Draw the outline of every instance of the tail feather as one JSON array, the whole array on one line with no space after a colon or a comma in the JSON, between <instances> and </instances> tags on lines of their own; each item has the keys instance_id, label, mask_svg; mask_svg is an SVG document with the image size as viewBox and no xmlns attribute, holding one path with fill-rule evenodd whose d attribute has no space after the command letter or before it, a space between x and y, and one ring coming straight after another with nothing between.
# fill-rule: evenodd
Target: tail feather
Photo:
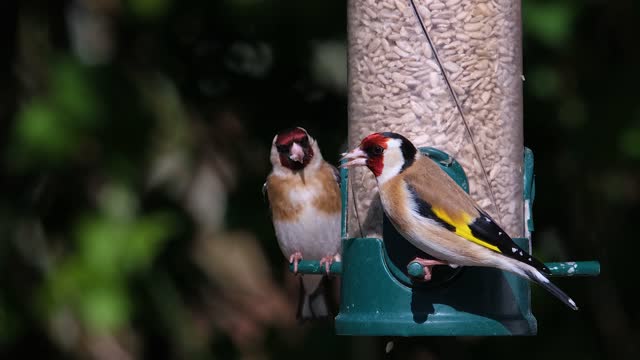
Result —
<instances>
[{"instance_id":1,"label":"tail feather","mask_svg":"<svg viewBox=\"0 0 640 360\"><path fill-rule=\"evenodd\" d=\"M576 303L565 293L562 290L552 283L541 273L537 270L525 270L525 272L531 280L535 282L544 288L573 310L578 310Z\"/></svg>"},{"instance_id":2,"label":"tail feather","mask_svg":"<svg viewBox=\"0 0 640 360\"><path fill-rule=\"evenodd\" d=\"M297 317L300 321L326 318L331 317L331 311L329 305L329 301L327 293L328 281L326 276L308 276L301 276L300 292L298 309L297 313Z\"/></svg>"}]
</instances>

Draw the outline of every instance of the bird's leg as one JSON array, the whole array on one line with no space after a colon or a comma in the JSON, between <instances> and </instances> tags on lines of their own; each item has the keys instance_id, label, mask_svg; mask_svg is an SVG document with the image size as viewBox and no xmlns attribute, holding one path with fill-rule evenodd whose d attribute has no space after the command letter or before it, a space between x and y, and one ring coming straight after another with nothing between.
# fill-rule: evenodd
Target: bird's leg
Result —
<instances>
[{"instance_id":1,"label":"bird's leg","mask_svg":"<svg viewBox=\"0 0 640 360\"><path fill-rule=\"evenodd\" d=\"M438 260L432 259L425 259L416 257L415 259L410 262L416 262L423 266L424 272L425 274L423 280L426 281L430 281L432 277L432 267L438 265L449 265L449 263L445 261Z\"/></svg>"},{"instance_id":2,"label":"bird's leg","mask_svg":"<svg viewBox=\"0 0 640 360\"><path fill-rule=\"evenodd\" d=\"M303 259L302 253L298 251L290 255L289 262L294 264L294 274L297 274L298 272L298 265L299 261Z\"/></svg>"},{"instance_id":3,"label":"bird's leg","mask_svg":"<svg viewBox=\"0 0 640 360\"><path fill-rule=\"evenodd\" d=\"M329 274L330 267L334 260L334 256L324 256L320 261L320 266L325 265L325 269L327 274Z\"/></svg>"}]
</instances>

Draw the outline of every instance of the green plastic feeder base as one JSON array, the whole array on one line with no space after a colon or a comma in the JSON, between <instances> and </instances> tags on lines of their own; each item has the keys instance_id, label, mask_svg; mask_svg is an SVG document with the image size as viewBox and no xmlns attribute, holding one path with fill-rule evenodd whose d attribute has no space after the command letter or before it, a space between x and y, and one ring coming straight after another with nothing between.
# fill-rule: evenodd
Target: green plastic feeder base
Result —
<instances>
[{"instance_id":1,"label":"green plastic feeder base","mask_svg":"<svg viewBox=\"0 0 640 360\"><path fill-rule=\"evenodd\" d=\"M463 268L452 277L444 276L450 269L444 266L434 268L434 281L429 283L415 282L407 283L406 278L400 276L386 253L383 240L375 238L356 238L343 241L343 259L349 259L344 262L334 262L330 268L330 274L343 276L340 312L335 321L337 335L404 336L488 336L535 335L537 331L536 321L530 310L530 292L528 282L514 275L494 269L473 267ZM579 261L577 262L545 263L554 276L597 276L601 270L598 261ZM316 261L304 261L299 262L299 272L303 274L324 274L326 270ZM527 239L513 239L522 246L526 246ZM406 269L411 274L411 262ZM421 272L411 275L422 276Z\"/></svg>"},{"instance_id":2,"label":"green plastic feeder base","mask_svg":"<svg viewBox=\"0 0 640 360\"><path fill-rule=\"evenodd\" d=\"M358 287L342 286L340 312L336 319L336 334L343 335L424 336L429 335L463 336L486 335L534 335L537 330L536 320L529 310L530 289L526 281L511 274L488 268L463 268L455 280L429 287L418 282L411 286L400 282L390 271L385 261L384 244L379 238L356 238L343 241L343 257L350 259L342 265L342 284L358 283ZM513 294L513 298L504 298L505 292ZM433 272L435 277L440 267L436 267Z\"/></svg>"}]
</instances>

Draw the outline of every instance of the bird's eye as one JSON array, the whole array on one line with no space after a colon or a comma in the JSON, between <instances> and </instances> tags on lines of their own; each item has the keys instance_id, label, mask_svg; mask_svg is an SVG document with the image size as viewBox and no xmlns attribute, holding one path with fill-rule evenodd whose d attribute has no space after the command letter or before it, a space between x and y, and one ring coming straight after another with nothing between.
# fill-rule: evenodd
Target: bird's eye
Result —
<instances>
[{"instance_id":1,"label":"bird's eye","mask_svg":"<svg viewBox=\"0 0 640 360\"><path fill-rule=\"evenodd\" d=\"M276 145L277 151L280 153L285 153L289 151L289 146L287 145Z\"/></svg>"},{"instance_id":2,"label":"bird's eye","mask_svg":"<svg viewBox=\"0 0 640 360\"><path fill-rule=\"evenodd\" d=\"M371 150L372 154L375 155L380 155L384 152L384 148L381 146L379 145L375 145Z\"/></svg>"},{"instance_id":3,"label":"bird's eye","mask_svg":"<svg viewBox=\"0 0 640 360\"><path fill-rule=\"evenodd\" d=\"M307 138L306 136L302 138L299 142L300 146L303 147L308 147L309 143L309 141L308 136Z\"/></svg>"}]
</instances>

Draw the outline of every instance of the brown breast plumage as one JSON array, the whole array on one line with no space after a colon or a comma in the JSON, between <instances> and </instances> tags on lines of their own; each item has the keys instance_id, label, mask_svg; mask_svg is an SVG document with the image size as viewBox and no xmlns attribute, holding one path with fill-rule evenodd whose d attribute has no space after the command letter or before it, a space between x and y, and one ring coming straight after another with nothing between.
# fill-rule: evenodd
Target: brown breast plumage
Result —
<instances>
[{"instance_id":1,"label":"brown breast plumage","mask_svg":"<svg viewBox=\"0 0 640 360\"><path fill-rule=\"evenodd\" d=\"M341 211L340 191L333 174L333 168L324 162L316 171L303 171L280 176L272 174L267 178L267 188L273 219L279 221L296 221L301 212L305 206L313 206L317 211L325 213L335 213ZM295 191L302 192L308 192L310 203L305 203L300 201L301 198L307 198L307 196L294 196Z\"/></svg>"}]
</instances>

